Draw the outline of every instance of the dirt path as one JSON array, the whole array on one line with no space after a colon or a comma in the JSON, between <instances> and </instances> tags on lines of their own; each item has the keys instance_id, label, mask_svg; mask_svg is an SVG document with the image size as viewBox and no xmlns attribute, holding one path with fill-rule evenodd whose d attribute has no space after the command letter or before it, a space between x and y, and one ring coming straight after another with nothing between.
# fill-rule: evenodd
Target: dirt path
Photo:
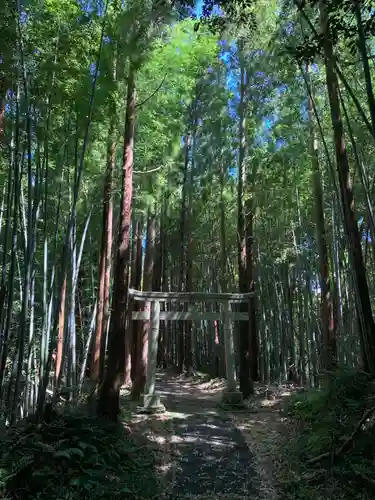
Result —
<instances>
[{"instance_id":1,"label":"dirt path","mask_svg":"<svg viewBox=\"0 0 375 500\"><path fill-rule=\"evenodd\" d=\"M197 386L183 379L160 377L158 383L158 390L161 392L171 420L173 429L172 448L175 469L174 480L171 490L167 496L168 500L174 500L192 497L196 499L222 498L243 499L256 499L255 474L252 464L253 458L240 431L233 424L230 418L217 408L218 394L213 391L204 391Z\"/></svg>"},{"instance_id":2,"label":"dirt path","mask_svg":"<svg viewBox=\"0 0 375 500\"><path fill-rule=\"evenodd\" d=\"M168 376L164 374L158 374L157 388L167 409L166 414L151 416L136 416L133 420L132 427L146 436L153 442L160 455L159 474L163 483L164 500L180 500L184 499L207 500L258 500L263 499L274 500L278 498L272 483L272 451L270 447L274 441L273 433L277 433L277 413L271 408L261 407L259 397L255 400L257 404L252 410L239 412L223 412L218 406L224 385L221 381L188 380L184 377Z\"/></svg>"}]
</instances>

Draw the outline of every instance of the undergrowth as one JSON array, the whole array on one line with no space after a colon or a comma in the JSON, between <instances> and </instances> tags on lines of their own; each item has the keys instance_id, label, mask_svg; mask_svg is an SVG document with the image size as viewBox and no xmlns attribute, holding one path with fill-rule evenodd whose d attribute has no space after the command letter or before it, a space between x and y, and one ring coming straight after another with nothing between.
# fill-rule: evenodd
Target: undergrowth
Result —
<instances>
[{"instance_id":1,"label":"undergrowth","mask_svg":"<svg viewBox=\"0 0 375 500\"><path fill-rule=\"evenodd\" d=\"M0 440L0 498L21 500L28 499L64 500L107 499L148 499L160 497L159 487L154 473L156 465L156 455L143 438L136 438L121 424L108 423L76 411L75 413L55 413L53 420L47 423L22 422L5 433Z\"/></svg>"},{"instance_id":2,"label":"undergrowth","mask_svg":"<svg viewBox=\"0 0 375 500\"><path fill-rule=\"evenodd\" d=\"M366 500L375 498L375 391L374 382L364 372L341 372L332 377L326 387L320 390L313 390L293 395L288 399L284 408L284 414L290 418L292 432L283 448L282 455L282 463L286 466L282 483L283 498L297 500L316 500L325 498Z\"/></svg>"}]
</instances>

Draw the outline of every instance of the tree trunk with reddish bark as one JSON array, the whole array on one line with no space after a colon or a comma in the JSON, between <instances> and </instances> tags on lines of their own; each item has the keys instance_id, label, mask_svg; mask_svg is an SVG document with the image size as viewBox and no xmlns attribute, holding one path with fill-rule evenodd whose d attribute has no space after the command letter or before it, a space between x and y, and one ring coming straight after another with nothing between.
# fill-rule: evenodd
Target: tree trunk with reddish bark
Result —
<instances>
[{"instance_id":1,"label":"tree trunk with reddish bark","mask_svg":"<svg viewBox=\"0 0 375 500\"><path fill-rule=\"evenodd\" d=\"M66 299L67 279L67 275L65 274L63 283L61 288L60 295L60 304L58 324L58 331L56 353L56 360L55 379L57 382L60 378L62 366L63 356L64 341L65 321L65 311Z\"/></svg>"},{"instance_id":2,"label":"tree trunk with reddish bark","mask_svg":"<svg viewBox=\"0 0 375 500\"><path fill-rule=\"evenodd\" d=\"M338 80L335 67L335 59L332 41L330 37L329 20L326 1L321 0L319 4L321 29L322 33L326 79L334 138L338 178L344 217L344 227L348 241L348 247L355 286L355 293L359 320L361 345L364 369L375 376L375 325L373 316L368 284L362 251L360 233L355 215L353 191L343 126L339 101L339 93Z\"/></svg>"},{"instance_id":3,"label":"tree trunk with reddish bark","mask_svg":"<svg viewBox=\"0 0 375 500\"><path fill-rule=\"evenodd\" d=\"M143 322L140 333L137 346L139 354L137 360L135 379L132 390L132 397L137 400L142 392L143 392L146 379L146 375L148 358L148 338L150 327L150 321L148 320ZM152 287L154 265L155 259L155 218L150 212L148 216L147 226L146 249L145 256L143 280L143 290L149 291ZM143 311L150 311L150 303L146 301L143 305Z\"/></svg>"},{"instance_id":4,"label":"tree trunk with reddish bark","mask_svg":"<svg viewBox=\"0 0 375 500\"><path fill-rule=\"evenodd\" d=\"M119 413L119 395L122 382L122 374L125 356L124 351L124 337L126 333L126 314L127 310L130 255L130 232L132 212L133 166L134 135L135 129L136 105L135 71L132 62L129 69L124 138L124 146L122 170L122 185L121 204L116 264L114 272L113 297L113 308L111 326L108 345L108 355L107 366L98 403L98 414L107 417L111 420L116 421Z\"/></svg>"}]
</instances>

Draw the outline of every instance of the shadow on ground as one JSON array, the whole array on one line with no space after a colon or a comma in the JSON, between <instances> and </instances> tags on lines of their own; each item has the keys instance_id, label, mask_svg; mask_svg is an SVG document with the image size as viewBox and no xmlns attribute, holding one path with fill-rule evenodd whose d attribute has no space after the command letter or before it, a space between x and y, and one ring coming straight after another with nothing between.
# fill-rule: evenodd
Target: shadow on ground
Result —
<instances>
[{"instance_id":1,"label":"shadow on ground","mask_svg":"<svg viewBox=\"0 0 375 500\"><path fill-rule=\"evenodd\" d=\"M151 416L133 416L131 426L136 432L141 433L150 441L158 445L162 455L159 468L162 479L164 492L163 499L174 500L192 497L204 500L226 498L234 500L257 498L257 479L253 464L253 458L240 431L234 426L229 416L217 408L222 394L216 386L210 386L210 390L205 389L205 384L200 384L182 377L158 374L157 388L167 409L166 414Z\"/></svg>"},{"instance_id":2,"label":"shadow on ground","mask_svg":"<svg viewBox=\"0 0 375 500\"><path fill-rule=\"evenodd\" d=\"M66 500L125 499L129 500L161 498L163 492L159 479L158 447L139 433L133 433L124 423L113 424L87 415L87 407L79 408L72 410L53 411L40 422L25 419L3 433L0 440L0 498L26 500Z\"/></svg>"}]
</instances>

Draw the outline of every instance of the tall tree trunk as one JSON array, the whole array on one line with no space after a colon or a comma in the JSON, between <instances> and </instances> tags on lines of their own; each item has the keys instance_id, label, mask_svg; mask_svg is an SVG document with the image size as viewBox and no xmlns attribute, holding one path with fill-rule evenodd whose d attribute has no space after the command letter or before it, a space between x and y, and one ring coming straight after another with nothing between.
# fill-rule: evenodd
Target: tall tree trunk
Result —
<instances>
[{"instance_id":1,"label":"tall tree trunk","mask_svg":"<svg viewBox=\"0 0 375 500\"><path fill-rule=\"evenodd\" d=\"M306 67L306 74L311 90L308 94L308 111L310 131L310 150L313 178L313 188L315 203L316 231L319 254L320 274L321 302L321 316L323 335L323 348L322 365L325 369L330 371L335 369L337 362L336 327L333 314L333 303L330 283L329 262L329 258L325 227L323 197L323 192L320 173L318 155L318 147L314 124L311 82L309 76L309 66L307 62Z\"/></svg>"},{"instance_id":2,"label":"tall tree trunk","mask_svg":"<svg viewBox=\"0 0 375 500\"><path fill-rule=\"evenodd\" d=\"M65 315L66 299L67 277L66 272L60 292L60 300L59 302L60 306L59 310L58 329L56 360L55 380L58 381L61 377L62 364L63 358L64 341L65 323Z\"/></svg>"},{"instance_id":3,"label":"tall tree trunk","mask_svg":"<svg viewBox=\"0 0 375 500\"><path fill-rule=\"evenodd\" d=\"M160 236L161 242L161 286L163 291L168 291L168 275L167 271L168 259L168 237L166 228L168 221L168 200L167 196L164 196L161 218ZM162 340L162 345L161 362L164 369L166 369L168 364L168 346L169 338L168 333L170 332L170 328L168 328L168 322L162 321L160 327L160 333ZM169 306L167 303L164 303L164 310L167 311Z\"/></svg>"},{"instance_id":4,"label":"tall tree trunk","mask_svg":"<svg viewBox=\"0 0 375 500\"><path fill-rule=\"evenodd\" d=\"M220 269L220 292L226 293L228 289L227 281L228 283L227 249L226 238L226 219L225 206L224 191L226 171L224 164L224 159L222 156L220 159ZM219 322L215 320L214 325L215 334L214 345L214 376L219 377L221 374L221 361L223 358L222 353L223 347L220 336Z\"/></svg>"},{"instance_id":5,"label":"tall tree trunk","mask_svg":"<svg viewBox=\"0 0 375 500\"><path fill-rule=\"evenodd\" d=\"M161 281L162 279L161 275L162 271L161 250L161 232L160 223L157 223L155 218L155 257L154 268L152 278L152 285L151 289L154 291L161 291Z\"/></svg>"},{"instance_id":6,"label":"tall tree trunk","mask_svg":"<svg viewBox=\"0 0 375 500\"><path fill-rule=\"evenodd\" d=\"M119 411L119 396L122 379L122 370L125 357L124 352L124 338L126 327L126 312L128 296L128 291L130 248L130 233L132 209L133 169L133 157L136 108L135 70L132 62L129 69L124 138L124 147L122 173L122 190L116 265L114 273L112 325L109 339L107 368L101 390L98 405L98 413L112 420L117 420Z\"/></svg>"},{"instance_id":7,"label":"tall tree trunk","mask_svg":"<svg viewBox=\"0 0 375 500\"><path fill-rule=\"evenodd\" d=\"M286 304L286 315L287 323L285 329L287 333L286 344L288 355L287 377L288 381L296 383L297 372L296 371L296 360L295 337L294 333L295 327L294 327L293 304L293 284L291 283L290 276L289 263L287 260L284 265L284 296Z\"/></svg>"},{"instance_id":8,"label":"tall tree trunk","mask_svg":"<svg viewBox=\"0 0 375 500\"><path fill-rule=\"evenodd\" d=\"M139 354L137 360L138 363L136 369L135 380L132 389L132 395L134 399L139 398L140 394L143 392L146 380L146 375L148 359L148 338L151 325L149 320L147 321L143 321L137 346ZM155 257L155 216L150 213L149 210L147 225L146 249L145 256L143 280L143 290L147 291L151 290L152 285ZM143 309L145 311L150 311L150 302L145 302Z\"/></svg>"},{"instance_id":9,"label":"tall tree trunk","mask_svg":"<svg viewBox=\"0 0 375 500\"><path fill-rule=\"evenodd\" d=\"M133 237L132 260L131 286L133 289L140 290L142 281L142 257L143 253L142 249L143 233L143 222L139 220L137 222L133 221ZM131 364L131 378L134 383L136 373L136 367L138 366L138 362L140 339L140 321L132 321L131 326L132 333L131 340L132 338L131 357L132 355ZM134 301L133 306L133 310L138 311L140 302Z\"/></svg>"},{"instance_id":10,"label":"tall tree trunk","mask_svg":"<svg viewBox=\"0 0 375 500\"><path fill-rule=\"evenodd\" d=\"M157 224L157 228L156 233L157 233L155 247L155 263L152 282L152 291L160 291L162 283L162 219L162 214L160 214L159 220ZM163 333L160 327L159 333L157 355L157 366L162 366L162 351ZM161 308L165 306L161 304Z\"/></svg>"},{"instance_id":11,"label":"tall tree trunk","mask_svg":"<svg viewBox=\"0 0 375 500\"><path fill-rule=\"evenodd\" d=\"M183 322L185 323L185 363L186 375L189 377L193 375L194 368L193 367L193 355L192 344L193 324L191 320ZM192 235L188 234L188 238L186 261L186 292L192 292L192 276L193 264L192 266L193 258L193 246ZM185 307L188 309L189 305L185 303ZM188 217L191 218L191 212Z\"/></svg>"},{"instance_id":12,"label":"tall tree trunk","mask_svg":"<svg viewBox=\"0 0 375 500\"><path fill-rule=\"evenodd\" d=\"M191 136L188 132L185 137L185 149L184 170L181 205L180 218L180 274L179 291L182 292L186 291L186 227L187 218L186 215L186 200L188 196L189 170L189 154L191 146ZM178 348L178 369L181 374L183 371L185 359L185 348L184 341L186 325L184 321L179 321Z\"/></svg>"},{"instance_id":13,"label":"tall tree trunk","mask_svg":"<svg viewBox=\"0 0 375 500\"><path fill-rule=\"evenodd\" d=\"M248 302L250 347L250 370L252 381L258 381L259 379L258 354L259 356L259 341L257 328L256 311L255 283L254 274L254 201L251 197L246 205L246 266L248 291L253 293ZM254 176L252 176L250 189L253 189Z\"/></svg>"},{"instance_id":14,"label":"tall tree trunk","mask_svg":"<svg viewBox=\"0 0 375 500\"><path fill-rule=\"evenodd\" d=\"M360 332L364 369L375 376L375 325L373 317L366 273L363 258L360 236L354 210L354 200L347 153L339 102L338 83L335 67L335 60L332 41L330 35L326 0L321 0L319 4L320 8L320 18L323 41L324 57L326 72L326 78L334 137L338 177L344 216L344 226L347 237L353 275L355 283L356 295L359 313Z\"/></svg>"},{"instance_id":15,"label":"tall tree trunk","mask_svg":"<svg viewBox=\"0 0 375 500\"><path fill-rule=\"evenodd\" d=\"M187 181L187 203L186 212L185 235L186 246L185 249L186 275L185 277L186 281L185 292L192 292L193 280L193 237L192 233L193 215L193 187L195 156L195 147L197 124L197 103L194 102L191 144L191 157L188 156L187 160L188 164ZM185 322L185 363L186 375L190 377L193 373L193 347L192 342L193 326L193 322L190 320ZM185 308L188 310L189 304L185 304Z\"/></svg>"},{"instance_id":16,"label":"tall tree trunk","mask_svg":"<svg viewBox=\"0 0 375 500\"><path fill-rule=\"evenodd\" d=\"M109 306L109 296L110 272L112 238L112 215L113 211L112 202L112 184L113 172L115 168L116 156L116 143L114 138L115 128L115 114L111 117L111 121L108 136L108 143L106 169L103 196L103 212L102 235L101 249L99 267L99 287L98 291L95 340L90 377L93 381L97 382L104 373L100 366L104 366L104 351L106 330L108 318L107 317Z\"/></svg>"},{"instance_id":17,"label":"tall tree trunk","mask_svg":"<svg viewBox=\"0 0 375 500\"><path fill-rule=\"evenodd\" d=\"M237 200L238 218L237 222L238 242L238 261L239 293L247 293L249 288L247 266L246 235L246 218L244 198L244 188L246 177L245 165L246 153L246 75L242 53L242 48L240 48L240 70L241 74L239 116L239 151ZM250 325L246 322L241 320L240 325L239 358L239 377L240 389L245 399L253 394L253 385L251 375L251 364ZM241 312L248 312L248 304L241 304Z\"/></svg>"},{"instance_id":18,"label":"tall tree trunk","mask_svg":"<svg viewBox=\"0 0 375 500\"><path fill-rule=\"evenodd\" d=\"M132 363L133 347L134 323L132 319L132 309L134 306L134 302L128 303L128 313L126 330L126 334L124 338L124 359L123 364L124 368L123 373L123 385L130 387L132 382ZM131 260L129 264L131 267L131 283L133 279L132 277L133 267L133 253L131 253ZM134 242L132 242L132 252L134 249ZM134 231L134 224L132 224L133 228ZM134 240L134 234L133 237Z\"/></svg>"},{"instance_id":19,"label":"tall tree trunk","mask_svg":"<svg viewBox=\"0 0 375 500\"><path fill-rule=\"evenodd\" d=\"M220 160L220 251L221 273L221 292L225 293L227 290L227 256L226 235L226 231L225 227L226 223L225 208L224 194L225 176L226 172L224 166L224 160L222 157Z\"/></svg>"},{"instance_id":20,"label":"tall tree trunk","mask_svg":"<svg viewBox=\"0 0 375 500\"><path fill-rule=\"evenodd\" d=\"M106 238L106 254L105 252L106 259L105 276L103 312L102 329L101 354L100 355L100 367L99 380L101 383L104 379L105 365L105 360L106 342L111 313L110 310L111 291L110 287L111 281L112 259L113 233L113 208L112 185L111 186L111 195L108 201L107 225L106 230L107 231ZM116 158L116 145L113 141L113 148L112 152L113 156L112 161L112 173L115 168Z\"/></svg>"},{"instance_id":21,"label":"tall tree trunk","mask_svg":"<svg viewBox=\"0 0 375 500\"><path fill-rule=\"evenodd\" d=\"M362 21L362 16L361 12L362 4L359 0L352 0L354 8L356 19L358 31L358 36L359 48L363 65L366 85L366 89L371 120L372 134L375 139L375 98L374 98L369 61L366 44L366 37L363 26Z\"/></svg>"}]
</instances>

